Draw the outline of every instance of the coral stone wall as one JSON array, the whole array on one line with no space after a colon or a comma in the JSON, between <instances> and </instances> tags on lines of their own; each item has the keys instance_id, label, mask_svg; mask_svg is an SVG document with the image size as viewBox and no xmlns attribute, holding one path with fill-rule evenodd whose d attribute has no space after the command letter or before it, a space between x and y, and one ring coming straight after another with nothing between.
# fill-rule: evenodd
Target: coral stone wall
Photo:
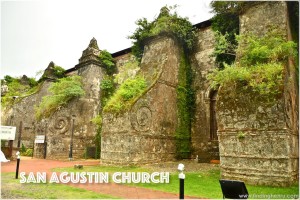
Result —
<instances>
[{"instance_id":1,"label":"coral stone wall","mask_svg":"<svg viewBox=\"0 0 300 200\"><path fill-rule=\"evenodd\" d=\"M1 125L8 126L16 126L16 134L15 139L13 142L13 149L12 156L15 157L15 154L18 149L18 143L20 143L20 147L22 147L22 143L28 148L33 148L34 145L35 133L45 135L45 123L36 121L34 113L35 113L34 106L40 103L43 96L48 94L47 90L52 82L50 81L45 81L40 88L39 92L26 97L21 100L19 96L19 98L15 99L15 103L12 107L3 109L1 112L2 116L1 117Z\"/></svg>"},{"instance_id":2,"label":"coral stone wall","mask_svg":"<svg viewBox=\"0 0 300 200\"><path fill-rule=\"evenodd\" d=\"M26 148L34 148L34 157L44 158L46 148L46 158L63 159L69 158L69 154L72 134L73 132L73 158L83 158L86 148L95 145L96 126L92 124L91 119L97 115L100 109L100 83L106 71L101 66L98 57L100 51L98 47L95 39L92 39L90 44L83 54L78 65L66 75L70 76L73 75L78 75L82 77L83 87L85 91L85 95L78 99L74 99L64 107L60 108L49 118L38 121L35 118L35 106L39 105L45 95L51 95L48 91L48 89L55 79L45 81L37 93L21 99L16 99L16 102L10 109L2 110L1 117L2 115L1 124L9 126L17 126L16 138L13 143L13 157L18 149L18 142L20 137L20 148L24 144ZM44 144L34 144L36 134L47 136ZM52 61L45 71L48 73L51 67L55 67ZM51 74L47 74L47 77L56 78Z\"/></svg>"},{"instance_id":3,"label":"coral stone wall","mask_svg":"<svg viewBox=\"0 0 300 200\"><path fill-rule=\"evenodd\" d=\"M222 178L242 180L252 184L283 186L290 185L298 179L298 160L299 156L298 151L298 134L290 124L291 112L287 111L296 108L287 102L286 93L288 90L289 85L285 83L284 93L272 103L268 103L268 100L261 97L250 90L246 92L234 94L235 88L220 88L218 94L217 106L218 132L220 147L221 170ZM269 27L276 26L285 33L287 33L287 25L288 23L286 2L265 2L249 9L240 17L241 34L250 32L259 35L263 35ZM284 76L289 76L286 72Z\"/></svg>"}]
</instances>

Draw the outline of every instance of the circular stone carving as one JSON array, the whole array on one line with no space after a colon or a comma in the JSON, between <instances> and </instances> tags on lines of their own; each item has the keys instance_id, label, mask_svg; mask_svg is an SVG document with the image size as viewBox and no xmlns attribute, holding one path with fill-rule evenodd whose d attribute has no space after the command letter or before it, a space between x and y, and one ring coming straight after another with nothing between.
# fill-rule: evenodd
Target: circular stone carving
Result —
<instances>
[{"instance_id":1,"label":"circular stone carving","mask_svg":"<svg viewBox=\"0 0 300 200\"><path fill-rule=\"evenodd\" d=\"M61 134L62 134L68 131L70 126L70 123L67 117L61 116L62 117L58 117L53 120L50 125L50 130L51 132L55 132Z\"/></svg>"},{"instance_id":2,"label":"circular stone carving","mask_svg":"<svg viewBox=\"0 0 300 200\"><path fill-rule=\"evenodd\" d=\"M149 130L150 127L152 122L152 114L151 110L147 107L140 107L140 108L136 110L136 112L131 114L131 123L135 130L140 131L145 131Z\"/></svg>"}]
</instances>

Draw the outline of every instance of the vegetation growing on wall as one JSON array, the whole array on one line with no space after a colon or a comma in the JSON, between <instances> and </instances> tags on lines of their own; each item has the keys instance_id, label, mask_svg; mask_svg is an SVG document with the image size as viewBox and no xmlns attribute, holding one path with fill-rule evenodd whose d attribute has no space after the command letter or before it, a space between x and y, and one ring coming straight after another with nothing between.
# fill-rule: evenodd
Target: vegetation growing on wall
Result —
<instances>
[{"instance_id":1,"label":"vegetation growing on wall","mask_svg":"<svg viewBox=\"0 0 300 200\"><path fill-rule=\"evenodd\" d=\"M158 35L163 32L169 32L174 34L186 50L191 50L195 44L196 34L195 28L192 25L187 18L178 17L177 13L172 14L169 12L177 7L173 6L168 7L162 7L159 15L153 22L148 22L146 18L139 19L136 23L138 27L135 31L129 38L133 40L132 52L140 61L143 54L144 43L145 39L154 36Z\"/></svg>"},{"instance_id":2,"label":"vegetation growing on wall","mask_svg":"<svg viewBox=\"0 0 300 200\"><path fill-rule=\"evenodd\" d=\"M107 103L104 108L104 112L108 112L117 113L115 114L121 113L129 109L135 101L144 91L147 87L147 84L145 78L141 76L136 76L135 78L131 78L127 79L123 84L122 83L118 89Z\"/></svg>"},{"instance_id":3,"label":"vegetation growing on wall","mask_svg":"<svg viewBox=\"0 0 300 200\"><path fill-rule=\"evenodd\" d=\"M235 87L244 90L251 88L252 91L257 92L260 96L266 97L270 100L274 100L275 97L283 92L282 90L284 82L283 81L283 69L288 57L293 56L293 57L297 56L297 44L291 41L286 41L286 37L278 32L276 28L272 28L262 37L251 35L238 36L237 38L240 44L238 52L241 56L238 61L231 65L225 65L224 70L216 70L208 76L208 79L212 81L213 87L221 86L224 88L230 88Z\"/></svg>"},{"instance_id":4,"label":"vegetation growing on wall","mask_svg":"<svg viewBox=\"0 0 300 200\"><path fill-rule=\"evenodd\" d=\"M101 91L101 106L104 107L109 99L110 99L113 94L115 90L115 85L112 77L108 76L106 77L102 80L100 85Z\"/></svg>"},{"instance_id":5,"label":"vegetation growing on wall","mask_svg":"<svg viewBox=\"0 0 300 200\"><path fill-rule=\"evenodd\" d=\"M53 68L53 75L57 78L61 78L65 77L65 69L60 66L55 65ZM43 71L40 72L44 72L44 73L40 79L39 78L38 82L41 82L48 78L49 74L48 74Z\"/></svg>"},{"instance_id":6,"label":"vegetation growing on wall","mask_svg":"<svg viewBox=\"0 0 300 200\"><path fill-rule=\"evenodd\" d=\"M51 85L48 90L52 93L52 95L48 95L43 97L42 101L35 109L35 113L37 120L41 120L42 118L46 118L51 116L51 115L62 107L66 105L73 99L77 97L83 96L85 92L84 92L80 76L69 76L71 77L67 77L60 79L56 82Z\"/></svg>"},{"instance_id":7,"label":"vegetation growing on wall","mask_svg":"<svg viewBox=\"0 0 300 200\"><path fill-rule=\"evenodd\" d=\"M262 2L248 1L249 2L241 1L212 1L210 5L212 9L212 13L216 14L212 19L212 28L215 33L215 42L216 40L215 49L213 55L216 59L216 63L220 69L224 68L224 64L232 64L235 60L236 56L236 52L235 52L237 44L236 35L239 35L239 15L241 14L250 7ZM225 40L228 41L230 42L225 42Z\"/></svg>"},{"instance_id":8,"label":"vegetation growing on wall","mask_svg":"<svg viewBox=\"0 0 300 200\"><path fill-rule=\"evenodd\" d=\"M59 66L54 66L54 74L57 78L61 78L65 77L65 69Z\"/></svg>"},{"instance_id":9,"label":"vegetation growing on wall","mask_svg":"<svg viewBox=\"0 0 300 200\"><path fill-rule=\"evenodd\" d=\"M21 78L15 78L8 75L6 75L2 81L1 79L1 85L6 85L8 86L8 90L6 93L2 94L1 101L1 105L2 107L6 107L10 106L17 101L21 100L23 98L35 93L39 90L41 84L38 84L36 80L33 78L27 78L26 83L27 84L21 83ZM14 97L19 97L17 98L12 98Z\"/></svg>"},{"instance_id":10,"label":"vegetation growing on wall","mask_svg":"<svg viewBox=\"0 0 300 200\"><path fill-rule=\"evenodd\" d=\"M106 104L113 94L115 90L115 86L112 75L116 70L116 66L113 58L111 54L106 50L102 50L99 55L99 59L101 62L104 68L106 69L107 75L105 75L100 84L101 92L101 108L105 107ZM102 121L102 109L101 109L98 115L92 119L93 124L97 125L96 126L96 133L94 141L96 148L96 158L100 158L101 146L101 141Z\"/></svg>"},{"instance_id":11,"label":"vegetation growing on wall","mask_svg":"<svg viewBox=\"0 0 300 200\"><path fill-rule=\"evenodd\" d=\"M192 84L192 74L191 67L185 54L182 52L179 69L178 78L178 85L176 89L177 95L178 122L178 124L175 135L176 139L176 155L177 159L189 158L191 151L191 122L194 111L194 104L195 106L194 97L194 92L191 86Z\"/></svg>"},{"instance_id":12,"label":"vegetation growing on wall","mask_svg":"<svg viewBox=\"0 0 300 200\"><path fill-rule=\"evenodd\" d=\"M112 74L115 70L115 65L112 55L106 50L102 50L99 55L99 58L103 65L107 71L108 74Z\"/></svg>"},{"instance_id":13,"label":"vegetation growing on wall","mask_svg":"<svg viewBox=\"0 0 300 200\"><path fill-rule=\"evenodd\" d=\"M187 18L182 18L177 15L177 13L171 14L169 10L177 8L175 7L168 7L164 6L161 10L159 15L153 22L149 23L145 18L137 21L138 27L132 36L128 38L135 40L132 49L133 54L140 59L142 57L145 39L158 35L163 32L172 33L177 39L183 48L180 60L179 75L179 82L176 90L177 94L178 124L175 135L176 139L176 155L178 159L185 158L189 158L191 151L191 120L193 115L194 105L194 94L191 86L192 84L192 72L186 55L193 49L196 38L196 30L188 20ZM115 102L114 105L118 105Z\"/></svg>"},{"instance_id":14,"label":"vegetation growing on wall","mask_svg":"<svg viewBox=\"0 0 300 200\"><path fill-rule=\"evenodd\" d=\"M239 16L237 7L242 2L212 1L210 5L212 7L212 11L215 15L212 19L212 28L215 33L215 42L216 40L215 49L213 55L219 68L224 68L224 63L228 64L232 64L235 59L235 47L237 43L234 36L239 34ZM229 47L228 44L233 44ZM225 41L230 41L229 43Z\"/></svg>"}]
</instances>

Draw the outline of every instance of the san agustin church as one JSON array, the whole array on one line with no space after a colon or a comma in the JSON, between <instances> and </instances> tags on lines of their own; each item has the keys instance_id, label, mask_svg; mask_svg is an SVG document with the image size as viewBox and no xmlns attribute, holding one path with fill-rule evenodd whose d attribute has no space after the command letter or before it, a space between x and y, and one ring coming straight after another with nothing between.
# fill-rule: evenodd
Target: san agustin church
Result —
<instances>
[{"instance_id":1,"label":"san agustin church","mask_svg":"<svg viewBox=\"0 0 300 200\"><path fill-rule=\"evenodd\" d=\"M50 115L40 120L36 120L36 108L46 95L51 95L49 89L59 78L55 72L55 63L51 62L44 72L43 79L37 91L24 97L14 97L11 105L2 108L1 121L2 126L16 126L16 140L3 142L2 150L8 157L14 156L16 151L22 146L33 149L33 156L38 158L55 159L68 159L70 155L70 146L72 146L72 158L83 158L99 153L101 163L127 165L153 163L174 160L180 158L193 159L197 158L199 162L208 162L219 159L222 178L243 180L250 183L283 186L290 185L298 180L299 155L298 112L298 82L293 61L289 59L284 68L284 82L281 95L277 96L276 101L270 103L256 97L256 93L249 91L237 94L233 98L224 87L212 87L207 77L216 67L215 59L212 55L215 47L215 35L211 26L211 19L194 25L197 39L196 46L187 56L183 56L183 46L172 34L164 33L151 37L144 41L144 50L139 66L128 67L135 59L130 48L111 54L117 69L113 75L122 83L126 77L143 77L145 85L142 92L131 103L130 107L119 113L111 109L105 109L103 98L105 92L101 84L106 81L110 73L98 56L102 51L95 38L92 39L79 60L78 64L64 72L64 77L80 76L84 94L73 99ZM271 26L277 26L287 40L292 40L291 27L287 2L264 2L250 7L239 16L240 21L239 30L240 34L249 33L260 36ZM194 91L194 111L186 114L182 99L187 97L180 92L190 88ZM183 73L192 75L192 82L187 86ZM2 97L5 97L5 91L9 91L9 87L2 85ZM35 143L38 135L44 142ZM101 127L93 121L98 117ZM178 131L184 135L178 139ZM94 142L97 136L99 145ZM186 67L185 62L191 67Z\"/></svg>"}]
</instances>

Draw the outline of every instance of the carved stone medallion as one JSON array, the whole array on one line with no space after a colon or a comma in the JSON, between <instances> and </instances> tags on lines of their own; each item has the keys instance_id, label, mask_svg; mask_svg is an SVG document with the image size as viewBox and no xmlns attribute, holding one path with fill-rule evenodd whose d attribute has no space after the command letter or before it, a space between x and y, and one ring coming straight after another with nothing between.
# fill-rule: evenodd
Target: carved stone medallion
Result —
<instances>
[{"instance_id":1,"label":"carved stone medallion","mask_svg":"<svg viewBox=\"0 0 300 200\"><path fill-rule=\"evenodd\" d=\"M143 106L135 110L135 112L132 112L131 115L131 123L134 129L138 131L145 131L149 130L150 127L152 122L152 114L151 110L147 107L145 106Z\"/></svg>"},{"instance_id":2,"label":"carved stone medallion","mask_svg":"<svg viewBox=\"0 0 300 200\"><path fill-rule=\"evenodd\" d=\"M55 133L62 134L66 133L69 129L70 125L70 122L67 117L63 116L59 116L61 117L58 117L52 120L50 124L50 128L49 126L50 131Z\"/></svg>"}]
</instances>

